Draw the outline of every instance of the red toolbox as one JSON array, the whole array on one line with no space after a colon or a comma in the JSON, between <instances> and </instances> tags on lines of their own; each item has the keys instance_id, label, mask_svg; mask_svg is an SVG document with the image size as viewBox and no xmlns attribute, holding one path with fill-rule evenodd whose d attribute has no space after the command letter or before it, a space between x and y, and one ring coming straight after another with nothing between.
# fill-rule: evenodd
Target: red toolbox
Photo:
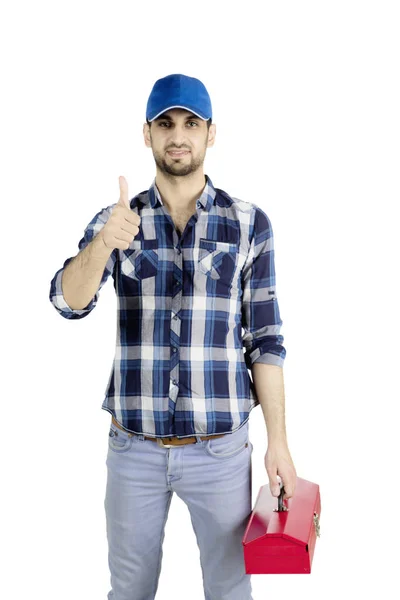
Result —
<instances>
[{"instance_id":1,"label":"red toolbox","mask_svg":"<svg viewBox=\"0 0 400 600\"><path fill-rule=\"evenodd\" d=\"M311 573L311 568L316 541L320 534L319 523L321 511L321 504L319 487L316 483L297 477L295 490L292 498L283 500L284 487L282 487L278 498L272 495L268 484L261 487L242 541L244 552L246 574L290 574Z\"/></svg>"}]
</instances>

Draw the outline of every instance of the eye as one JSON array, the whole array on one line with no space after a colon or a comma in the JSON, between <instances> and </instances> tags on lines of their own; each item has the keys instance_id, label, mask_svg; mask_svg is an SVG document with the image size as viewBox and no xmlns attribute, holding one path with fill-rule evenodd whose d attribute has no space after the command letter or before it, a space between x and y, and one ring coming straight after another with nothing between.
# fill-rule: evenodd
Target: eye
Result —
<instances>
[{"instance_id":1,"label":"eye","mask_svg":"<svg viewBox=\"0 0 400 600\"><path fill-rule=\"evenodd\" d=\"M166 122L160 122L159 126L162 127L160 126L165 125L168 124L169 126L169 122L165 121ZM194 121L190 121L187 123L192 123L193 125L193 122L196 126L197 128L198 124Z\"/></svg>"}]
</instances>

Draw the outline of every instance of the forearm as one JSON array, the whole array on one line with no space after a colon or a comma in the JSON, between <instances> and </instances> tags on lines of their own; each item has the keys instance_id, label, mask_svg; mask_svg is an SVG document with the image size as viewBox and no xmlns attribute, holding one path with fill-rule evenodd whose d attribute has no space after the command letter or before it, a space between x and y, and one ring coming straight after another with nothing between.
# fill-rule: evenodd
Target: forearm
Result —
<instances>
[{"instance_id":1,"label":"forearm","mask_svg":"<svg viewBox=\"0 0 400 600\"><path fill-rule=\"evenodd\" d=\"M66 303L73 309L81 309L87 306L99 288L103 273L108 260L113 250L106 247L98 233L94 238L66 267L62 275L62 290Z\"/></svg>"},{"instance_id":2,"label":"forearm","mask_svg":"<svg viewBox=\"0 0 400 600\"><path fill-rule=\"evenodd\" d=\"M262 408L267 429L268 440L271 442L282 442L287 443L285 419L285 398L284 389L283 368L279 366L256 362L252 365L251 372L258 399Z\"/></svg>"}]
</instances>

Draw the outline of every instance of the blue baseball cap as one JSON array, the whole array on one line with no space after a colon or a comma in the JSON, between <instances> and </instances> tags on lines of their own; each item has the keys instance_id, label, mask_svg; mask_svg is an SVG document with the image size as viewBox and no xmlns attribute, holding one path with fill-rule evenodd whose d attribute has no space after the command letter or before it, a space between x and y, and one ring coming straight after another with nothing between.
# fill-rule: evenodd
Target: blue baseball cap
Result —
<instances>
[{"instance_id":1,"label":"blue baseball cap","mask_svg":"<svg viewBox=\"0 0 400 600\"><path fill-rule=\"evenodd\" d=\"M157 80L152 89L147 103L146 118L150 122L169 109L180 108L188 110L192 112L202 119L207 120L212 118L212 107L209 95L203 83L198 79L180 74L171 74L161 79Z\"/></svg>"}]
</instances>

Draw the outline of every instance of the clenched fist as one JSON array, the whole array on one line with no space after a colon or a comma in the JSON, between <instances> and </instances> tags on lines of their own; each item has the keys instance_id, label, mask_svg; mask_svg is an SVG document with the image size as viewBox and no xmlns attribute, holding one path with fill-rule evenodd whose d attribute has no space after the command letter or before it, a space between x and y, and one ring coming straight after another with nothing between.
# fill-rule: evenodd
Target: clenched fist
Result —
<instances>
[{"instance_id":1,"label":"clenched fist","mask_svg":"<svg viewBox=\"0 0 400 600\"><path fill-rule=\"evenodd\" d=\"M107 222L99 232L106 247L112 249L119 249L124 250L128 249L133 239L139 233L140 217L135 212L131 210L129 203L128 192L128 185L124 177L120 175L119 179L120 195L119 199L112 212Z\"/></svg>"}]
</instances>

